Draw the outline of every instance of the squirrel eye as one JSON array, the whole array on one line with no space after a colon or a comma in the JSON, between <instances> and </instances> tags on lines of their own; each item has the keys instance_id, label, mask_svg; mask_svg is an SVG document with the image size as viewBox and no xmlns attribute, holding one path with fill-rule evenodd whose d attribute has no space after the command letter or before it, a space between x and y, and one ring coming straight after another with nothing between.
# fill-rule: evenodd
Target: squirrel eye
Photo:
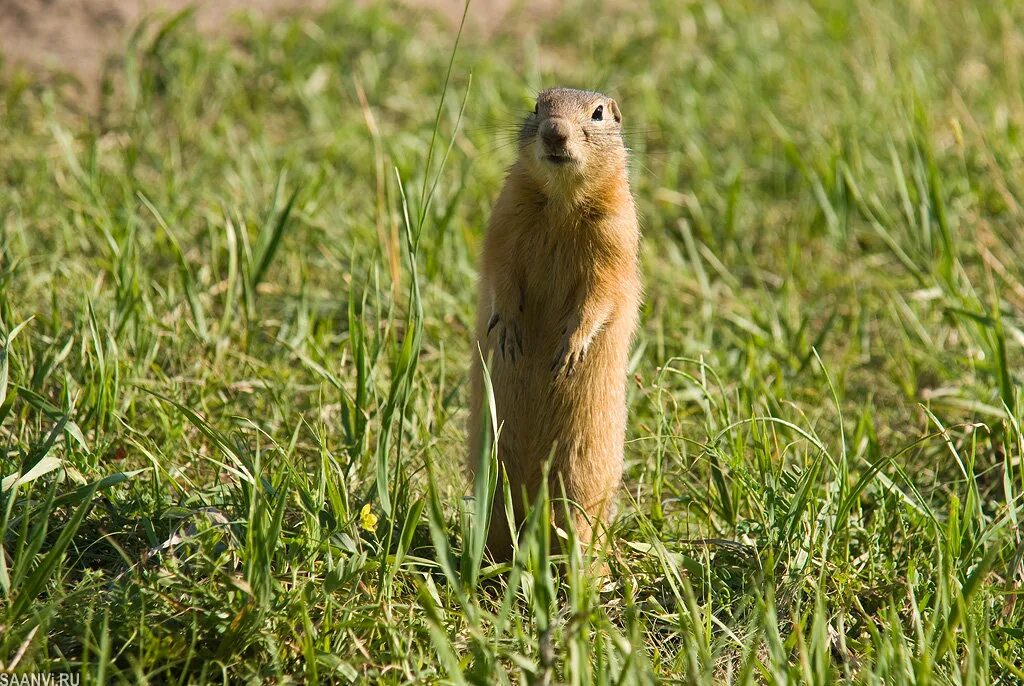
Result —
<instances>
[{"instance_id":1,"label":"squirrel eye","mask_svg":"<svg viewBox=\"0 0 1024 686\"><path fill-rule=\"evenodd\" d=\"M603 120L603 106L598 106L595 110L592 115L592 120L599 121Z\"/></svg>"},{"instance_id":2,"label":"squirrel eye","mask_svg":"<svg viewBox=\"0 0 1024 686\"><path fill-rule=\"evenodd\" d=\"M534 115L538 114L539 110L539 104L535 102L535 106L533 112Z\"/></svg>"}]
</instances>

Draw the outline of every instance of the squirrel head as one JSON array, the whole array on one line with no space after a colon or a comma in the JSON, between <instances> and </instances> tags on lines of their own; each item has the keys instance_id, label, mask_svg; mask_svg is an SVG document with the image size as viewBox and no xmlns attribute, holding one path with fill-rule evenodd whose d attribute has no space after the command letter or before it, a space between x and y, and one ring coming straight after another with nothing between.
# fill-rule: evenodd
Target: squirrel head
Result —
<instances>
[{"instance_id":1,"label":"squirrel head","mask_svg":"<svg viewBox=\"0 0 1024 686\"><path fill-rule=\"evenodd\" d=\"M626 176L626 153L621 127L622 117L616 101L601 93L564 88L550 88L539 93L534 111L524 121L519 138L520 159L529 175L547 195L561 194L568 198L578 197L613 182L624 180Z\"/></svg>"}]
</instances>

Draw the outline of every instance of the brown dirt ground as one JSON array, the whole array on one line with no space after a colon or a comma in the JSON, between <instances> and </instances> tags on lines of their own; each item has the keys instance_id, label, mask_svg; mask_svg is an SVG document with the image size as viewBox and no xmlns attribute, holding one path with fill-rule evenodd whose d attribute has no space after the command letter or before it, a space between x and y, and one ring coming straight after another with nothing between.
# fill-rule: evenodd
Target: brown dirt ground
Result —
<instances>
[{"instance_id":1,"label":"brown dirt ground","mask_svg":"<svg viewBox=\"0 0 1024 686\"><path fill-rule=\"evenodd\" d=\"M131 31L147 16L168 17L188 6L196 6L196 24L199 30L212 34L231 26L232 18L243 12L252 12L266 16L298 13L323 8L331 0L0 0L0 49L3 70L22 69L32 74L65 74L73 77L74 89L87 99L96 94L101 73L108 57L122 50ZM510 11L523 6L552 4L549 0L477 0L472 3L467 23L469 30L487 32L495 29ZM407 4L438 12L456 24L461 15L464 0L401 0Z\"/></svg>"}]
</instances>

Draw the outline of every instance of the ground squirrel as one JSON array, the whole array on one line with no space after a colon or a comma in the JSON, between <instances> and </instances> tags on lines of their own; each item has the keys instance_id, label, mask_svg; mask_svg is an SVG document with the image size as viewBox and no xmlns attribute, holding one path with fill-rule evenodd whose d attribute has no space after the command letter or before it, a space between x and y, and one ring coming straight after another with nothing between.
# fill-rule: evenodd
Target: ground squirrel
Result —
<instances>
[{"instance_id":1,"label":"ground squirrel","mask_svg":"<svg viewBox=\"0 0 1024 686\"><path fill-rule=\"evenodd\" d=\"M523 521L529 500L540 488L546 462L550 457L549 485L556 523L565 519L563 488L581 541L590 541L596 523L608 517L622 475L625 430L627 366L641 295L638 261L639 226L627 174L627 153L622 136L620 111L615 101L599 93L555 87L541 92L520 130L518 159L511 168L490 219L481 261L476 339L489 366L500 430L497 456L509 479L517 525ZM490 432L480 356L474 348L469 453L470 472L477 463L486 433ZM499 559L511 556L511 540L499 482L488 540L489 551Z\"/></svg>"}]
</instances>

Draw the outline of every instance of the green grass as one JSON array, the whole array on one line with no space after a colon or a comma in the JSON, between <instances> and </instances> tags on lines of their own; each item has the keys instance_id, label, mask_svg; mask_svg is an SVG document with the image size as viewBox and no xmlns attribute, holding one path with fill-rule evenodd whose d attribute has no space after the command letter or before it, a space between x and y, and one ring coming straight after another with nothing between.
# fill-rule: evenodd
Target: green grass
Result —
<instances>
[{"instance_id":1,"label":"green grass","mask_svg":"<svg viewBox=\"0 0 1024 686\"><path fill-rule=\"evenodd\" d=\"M200 38L187 16L147 23L108 74L98 111L87 113L52 86L10 73L0 92L0 657L4 668L82 672L85 682L379 682L992 684L1024 681L1022 494L1024 490L1024 155L1024 7L1018 3L664 2L573 5L560 18L511 20L493 37L464 33L448 75L456 32L443 23L383 5L275 22L244 21L230 39ZM599 582L579 554L559 563L546 554L548 509L535 508L517 563L509 569L479 560L485 479L472 488L462 478L476 255L491 204L514 153L509 134L540 88L554 83L606 90L621 102L633 155L633 183L643 218L646 301L634 356L626 475L611 548L595 552L611 573Z\"/></svg>"}]
</instances>

